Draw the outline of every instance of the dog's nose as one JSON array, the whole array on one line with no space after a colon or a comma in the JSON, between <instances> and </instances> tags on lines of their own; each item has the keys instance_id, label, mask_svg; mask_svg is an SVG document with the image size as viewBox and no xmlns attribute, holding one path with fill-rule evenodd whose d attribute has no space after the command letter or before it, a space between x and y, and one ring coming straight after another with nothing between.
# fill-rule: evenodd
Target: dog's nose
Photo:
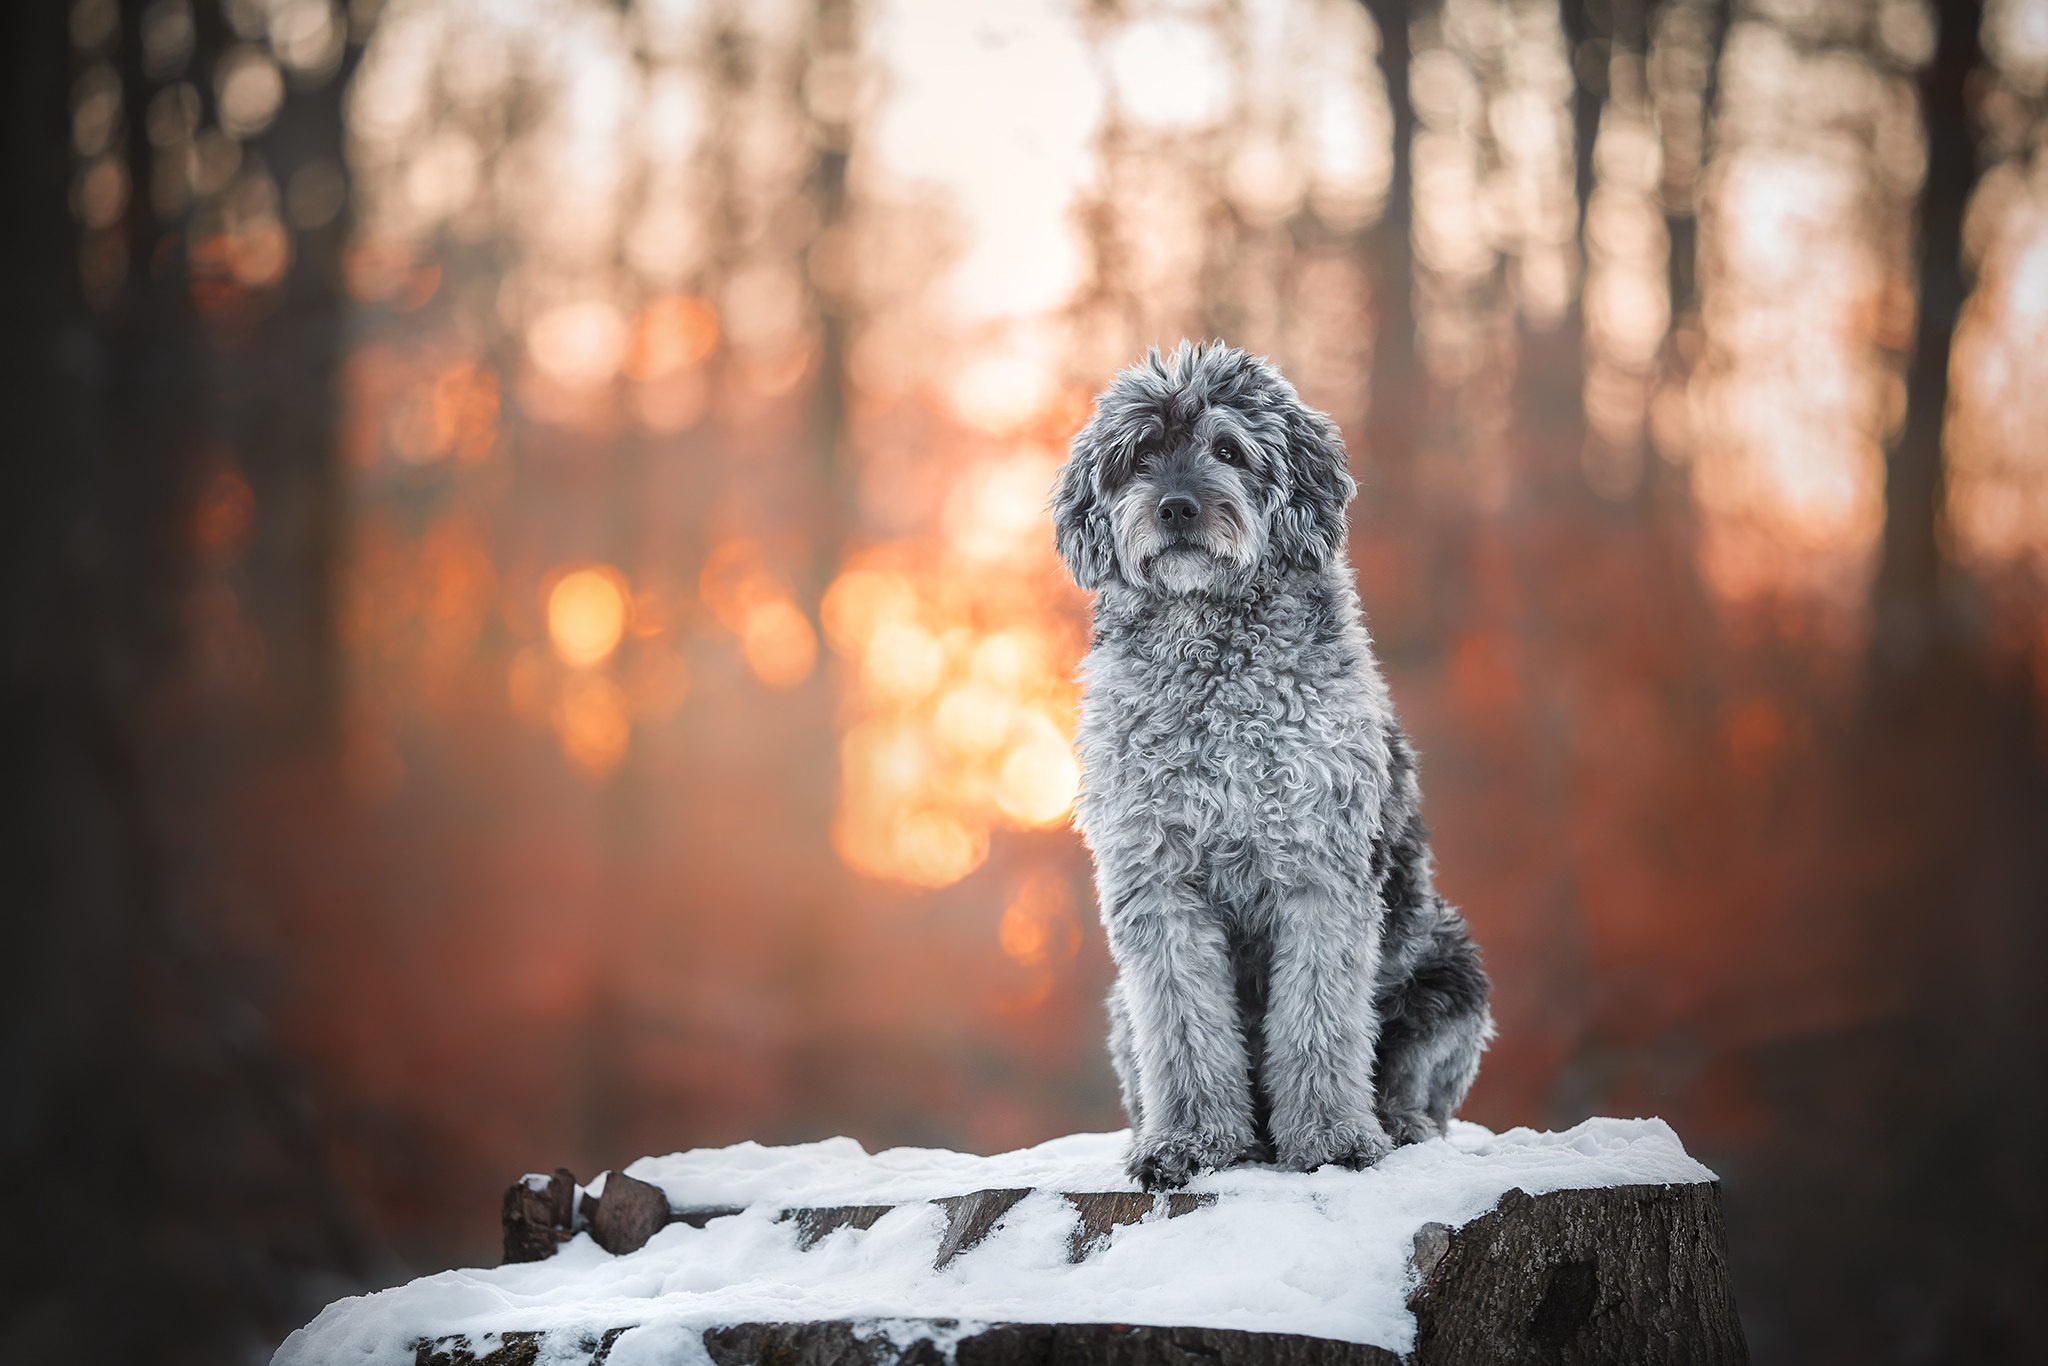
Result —
<instances>
[{"instance_id":1,"label":"dog's nose","mask_svg":"<svg viewBox=\"0 0 2048 1366\"><path fill-rule=\"evenodd\" d=\"M1167 527L1191 526L1199 516L1200 506L1193 497L1184 493L1174 493L1162 498L1157 506L1156 514L1160 522Z\"/></svg>"}]
</instances>

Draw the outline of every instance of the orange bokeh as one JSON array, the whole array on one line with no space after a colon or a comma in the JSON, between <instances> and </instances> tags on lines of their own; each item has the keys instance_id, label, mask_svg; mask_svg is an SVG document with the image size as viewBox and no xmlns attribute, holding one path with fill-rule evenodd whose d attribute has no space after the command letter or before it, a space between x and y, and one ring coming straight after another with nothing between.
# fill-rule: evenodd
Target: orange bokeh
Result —
<instances>
[{"instance_id":1,"label":"orange bokeh","mask_svg":"<svg viewBox=\"0 0 2048 1366\"><path fill-rule=\"evenodd\" d=\"M598 565L571 570L556 580L546 593L546 618L550 638L559 657L572 667L586 668L602 663L612 655L625 632L628 590L622 577L610 566Z\"/></svg>"}]
</instances>

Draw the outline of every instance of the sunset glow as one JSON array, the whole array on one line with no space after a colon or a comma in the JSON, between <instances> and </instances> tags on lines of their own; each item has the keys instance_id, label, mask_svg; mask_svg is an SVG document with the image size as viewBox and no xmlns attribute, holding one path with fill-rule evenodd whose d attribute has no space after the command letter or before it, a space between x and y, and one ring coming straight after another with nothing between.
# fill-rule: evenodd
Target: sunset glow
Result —
<instances>
[{"instance_id":1,"label":"sunset glow","mask_svg":"<svg viewBox=\"0 0 2048 1366\"><path fill-rule=\"evenodd\" d=\"M1093 613L1056 553L1049 495L1097 394L1150 347L1215 337L1269 359L1340 432L1356 489L1333 573L1355 584L1381 674L1418 757L1439 887L1484 947L1499 1028L1464 1114L1494 1128L1656 1113L1728 1181L1728 1240L1759 1362L1940 1358L2026 1337L2025 1107L2048 764L2048 0L1014 0L68 0L18 7L19 370L22 555L10 641L31 812L24 995L27 1246L68 1238L0 1340L63 1341L93 1361L263 1354L321 1294L497 1256L494 1197L523 1171L614 1171L645 1152L822 1138L998 1151L1122 1125L1102 1010L1115 966L1075 805L1092 786L1073 745ZM62 1332L61 1314L104 1301L102 1262L177 1311ZM1964 1136L1983 1160L1929 1163Z\"/></svg>"},{"instance_id":2,"label":"sunset glow","mask_svg":"<svg viewBox=\"0 0 2048 1366\"><path fill-rule=\"evenodd\" d=\"M1702 288L1706 351L1690 384L1688 426L1694 490L1706 518L1705 570L1718 591L1734 601L1781 594L1846 604L1863 593L1882 522L1884 448L1905 414L1898 355L1910 338L1904 199L1917 187L1920 170L1910 154L1918 136L1901 82L1799 51L1789 37L1767 24L1741 24L1730 34L1724 97L1741 104L1755 124L1735 122L1703 205ZM1786 128L1812 144L1787 146Z\"/></svg>"},{"instance_id":3,"label":"sunset glow","mask_svg":"<svg viewBox=\"0 0 2048 1366\"><path fill-rule=\"evenodd\" d=\"M878 54L901 78L887 89L837 69L807 78L799 110L737 104L721 116L681 57L696 18L648 16L649 65L635 66L626 25L598 6L483 14L412 0L391 5L362 74L355 121L365 228L350 260L355 295L407 313L443 287L431 240L498 233L510 265L478 311L450 314L459 343L373 372L386 457L411 466L487 466L519 421L592 441L744 436L800 414L817 356L816 290L874 309L849 349L849 444L872 508L886 485L914 515L853 537L820 602L806 601L798 561L759 535L713 534L695 567L699 638L720 641L760 686L786 693L819 676L822 625L841 707L835 848L854 870L919 886L950 885L985 863L998 833L1063 822L1080 783L1070 746L1075 599L1055 587L1043 495L1086 400L1070 366L1112 361L1138 341L1206 326L1185 291L1225 267L1171 254L1202 241L1183 189L1210 176L1240 223L1236 259L1261 260L1292 213L1353 233L1376 214L1388 167L1374 33L1354 5L1308 5L1225 45L1204 18L1159 14L1094 32L1058 6L1030 6L984 22L906 0L877 15ZM1684 72L1691 10L1673 13L1656 59L1615 47L1585 218L1586 482L1608 499L1632 495L1650 450L1689 465L1709 580L1729 602L1788 591L1840 601L1866 579L1881 509L1883 445L1899 414L1903 237L1864 231L1912 188L1883 80L1807 62L1772 25L1745 22L1730 33L1726 81L1750 106L1787 112L1773 125L1854 134L1808 147L1751 140L1735 118L1702 190L1701 358L1673 381L1663 204L1690 151L1678 125L1701 86ZM1515 325L1553 329L1575 290L1567 54L1548 10L1455 0L1417 34L1414 228L1420 353L1452 404L1466 463L1422 471L1485 510L1513 497L1501 348ZM528 648L509 667L520 715L552 729L583 772L608 771L640 721L677 716L694 676L682 620L600 564L546 578L547 672ZM1357 394L1363 353L1343 342L1370 290L1335 256L1299 266L1290 297L1250 307L1235 327L1253 346L1285 354L1309 393ZM2041 539L2018 458L1959 462L1951 523L1977 553L2009 563ZM1987 396L2018 384L2031 256L2007 236L1960 356ZM850 119L874 136L850 219L825 233L798 204L804 161L791 119ZM692 215L687 185L740 143L750 137L751 247L715 246L720 227ZM872 272L878 231L923 185L949 205L886 287ZM486 171L490 101L518 80L536 92L539 131L516 147L518 173ZM937 425L915 469L860 423L923 402ZM1126 302L1085 295L1082 246L1128 263ZM227 279L263 280L260 218L222 252ZM262 67L235 67L240 117L263 117ZM1014 138L1020 100L1037 132L998 159L977 140ZM1091 241L1075 238L1076 212L1114 183ZM735 513L790 476L764 464L759 493L729 485ZM431 122L428 89L445 87L462 115ZM2020 53L2031 29L2007 15L1998 40ZM1181 180L1151 180L1163 156L1182 158ZM967 250L950 255L943 220L966 234ZM865 241L870 279L845 269ZM782 53L771 25L750 40Z\"/></svg>"},{"instance_id":4,"label":"sunset glow","mask_svg":"<svg viewBox=\"0 0 2048 1366\"><path fill-rule=\"evenodd\" d=\"M842 744L840 813L834 842L850 864L862 872L928 886L945 885L969 874L985 858L991 829L1043 827L1063 821L1078 790L1079 772L1067 740L1074 698L1072 685L1058 663L1062 635L1009 611L1005 628L993 630L984 612L1010 595L963 565L928 574L913 573L914 558L879 556L842 574L825 598L824 619L832 649L851 663L861 719Z\"/></svg>"}]
</instances>

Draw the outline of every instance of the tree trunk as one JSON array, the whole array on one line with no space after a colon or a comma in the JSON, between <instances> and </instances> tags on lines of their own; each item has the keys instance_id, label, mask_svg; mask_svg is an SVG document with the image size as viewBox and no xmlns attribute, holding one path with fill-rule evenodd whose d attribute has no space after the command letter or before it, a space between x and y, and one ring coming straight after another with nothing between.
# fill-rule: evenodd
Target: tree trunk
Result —
<instances>
[{"instance_id":1,"label":"tree trunk","mask_svg":"<svg viewBox=\"0 0 2048 1366\"><path fill-rule=\"evenodd\" d=\"M1366 423L1364 455L1381 481L1394 482L1413 478L1424 391L1417 341L1414 290L1412 150L1417 121L1410 91L1411 44L1410 27L1413 7L1405 0L1365 0L1379 33L1378 62L1391 117L1390 174L1383 214L1366 239L1371 258L1374 317L1370 403Z\"/></svg>"},{"instance_id":2,"label":"tree trunk","mask_svg":"<svg viewBox=\"0 0 2048 1366\"><path fill-rule=\"evenodd\" d=\"M1944 499L1943 439L1952 338L1966 292L1962 266L1962 223L1977 169L1967 88L1971 73L1980 66L1980 8L1973 0L1938 0L1936 54L1920 76L1919 93L1928 156L1918 234L1919 309L1913 355L1908 371L1905 421L1888 457L1882 559L1876 582L1876 661L1881 675L1900 677L1919 673L1939 645L1941 572L1939 539Z\"/></svg>"}]
</instances>

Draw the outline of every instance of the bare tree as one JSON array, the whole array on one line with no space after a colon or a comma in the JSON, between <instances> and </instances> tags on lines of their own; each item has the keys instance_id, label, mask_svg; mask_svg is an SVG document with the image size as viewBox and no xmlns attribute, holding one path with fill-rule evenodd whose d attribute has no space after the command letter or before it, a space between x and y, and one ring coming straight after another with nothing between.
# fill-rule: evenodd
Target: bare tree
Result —
<instances>
[{"instance_id":1,"label":"bare tree","mask_svg":"<svg viewBox=\"0 0 2048 1366\"><path fill-rule=\"evenodd\" d=\"M1384 209L1368 240L1374 267L1374 322L1371 394L1365 445L1386 478L1412 477L1424 392L1422 367L1418 351L1414 301L1413 198L1413 145L1417 122L1410 87L1412 6L1404 0L1365 0L1379 32L1378 59L1390 115L1390 171Z\"/></svg>"},{"instance_id":2,"label":"bare tree","mask_svg":"<svg viewBox=\"0 0 2048 1366\"><path fill-rule=\"evenodd\" d=\"M1926 175L1921 197L1917 245L1918 309L1912 357L1906 374L1906 418L1887 458L1882 556L1875 587L1877 660L1885 670L1915 670L1940 644L1942 571L1939 528L1943 513L1943 445L1952 340L1968 287L1963 274L1963 221L1976 174L1977 157L1968 86L1983 62L1979 36L1981 12L1976 0L1938 0L1936 50L1919 77L1920 105L1926 143Z\"/></svg>"}]
</instances>

